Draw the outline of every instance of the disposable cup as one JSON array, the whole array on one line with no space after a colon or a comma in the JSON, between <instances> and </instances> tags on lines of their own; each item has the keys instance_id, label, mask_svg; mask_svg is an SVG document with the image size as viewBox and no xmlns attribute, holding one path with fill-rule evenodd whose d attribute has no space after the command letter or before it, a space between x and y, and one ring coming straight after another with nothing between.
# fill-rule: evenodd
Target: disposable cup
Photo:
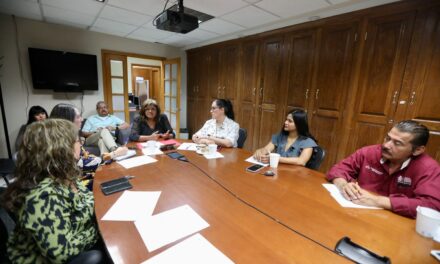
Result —
<instances>
[{"instance_id":1,"label":"disposable cup","mask_svg":"<svg viewBox=\"0 0 440 264\"><path fill-rule=\"evenodd\" d=\"M278 166L279 161L280 157L280 154L276 153L270 153L269 156L270 163L270 167L275 168L279 167Z\"/></svg>"}]
</instances>

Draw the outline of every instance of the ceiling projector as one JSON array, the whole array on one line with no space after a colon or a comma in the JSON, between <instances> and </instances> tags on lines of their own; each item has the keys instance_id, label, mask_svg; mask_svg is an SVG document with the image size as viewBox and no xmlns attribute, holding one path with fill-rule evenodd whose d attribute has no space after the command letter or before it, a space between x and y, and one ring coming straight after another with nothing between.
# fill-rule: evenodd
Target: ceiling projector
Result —
<instances>
[{"instance_id":1,"label":"ceiling projector","mask_svg":"<svg viewBox=\"0 0 440 264\"><path fill-rule=\"evenodd\" d=\"M174 7L168 8L170 9L165 10L156 17L155 22L156 28L162 30L185 34L197 28L198 28L198 18L192 15L184 13L183 0L179 0L178 7L178 11L170 10Z\"/></svg>"}]
</instances>

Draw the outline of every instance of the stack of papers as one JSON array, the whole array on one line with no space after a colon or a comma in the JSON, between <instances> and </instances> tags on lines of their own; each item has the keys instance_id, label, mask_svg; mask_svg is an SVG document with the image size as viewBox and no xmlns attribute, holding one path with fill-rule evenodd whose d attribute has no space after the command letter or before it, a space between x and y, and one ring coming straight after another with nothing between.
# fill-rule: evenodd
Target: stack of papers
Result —
<instances>
[{"instance_id":1,"label":"stack of papers","mask_svg":"<svg viewBox=\"0 0 440 264\"><path fill-rule=\"evenodd\" d=\"M195 143L190 143L184 142L186 143L183 143L176 149L181 150L197 151L197 144Z\"/></svg>"},{"instance_id":2,"label":"stack of papers","mask_svg":"<svg viewBox=\"0 0 440 264\"><path fill-rule=\"evenodd\" d=\"M134 150L128 150L126 154L126 155L121 156L117 157L114 158L114 160L118 161L126 159L136 155L136 151Z\"/></svg>"},{"instance_id":3,"label":"stack of papers","mask_svg":"<svg viewBox=\"0 0 440 264\"><path fill-rule=\"evenodd\" d=\"M125 168L128 169L139 166L151 163L158 161L157 160L148 156L138 156L136 157L120 161L118 161L118 165L119 164Z\"/></svg>"},{"instance_id":4,"label":"stack of papers","mask_svg":"<svg viewBox=\"0 0 440 264\"><path fill-rule=\"evenodd\" d=\"M270 164L264 163L262 163L257 160L252 156L245 160L245 161L255 164L257 164L265 167L269 165Z\"/></svg>"},{"instance_id":5,"label":"stack of papers","mask_svg":"<svg viewBox=\"0 0 440 264\"><path fill-rule=\"evenodd\" d=\"M152 148L143 148L142 151L144 155L160 155L164 153L158 148L150 149Z\"/></svg>"},{"instance_id":6,"label":"stack of papers","mask_svg":"<svg viewBox=\"0 0 440 264\"><path fill-rule=\"evenodd\" d=\"M360 205L353 203L353 202L346 199L345 198L340 192L338 188L333 184L323 184L323 187L327 189L330 193L333 198L343 207L353 208L372 209L383 209L378 207Z\"/></svg>"},{"instance_id":7,"label":"stack of papers","mask_svg":"<svg viewBox=\"0 0 440 264\"><path fill-rule=\"evenodd\" d=\"M221 154L222 153L216 152L212 154L204 154L203 156L207 159L212 159L223 158L225 157Z\"/></svg>"},{"instance_id":8,"label":"stack of papers","mask_svg":"<svg viewBox=\"0 0 440 264\"><path fill-rule=\"evenodd\" d=\"M143 218L149 217L152 215L155 208L161 192L129 191L125 191L118 199L102 218L101 220L108 221L134 221Z\"/></svg>"}]
</instances>

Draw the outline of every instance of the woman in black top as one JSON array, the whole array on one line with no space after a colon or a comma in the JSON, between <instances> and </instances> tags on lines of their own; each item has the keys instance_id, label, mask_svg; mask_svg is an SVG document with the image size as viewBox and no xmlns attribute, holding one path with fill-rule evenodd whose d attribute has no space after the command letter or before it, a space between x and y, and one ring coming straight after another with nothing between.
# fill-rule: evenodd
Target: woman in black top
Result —
<instances>
[{"instance_id":1,"label":"woman in black top","mask_svg":"<svg viewBox=\"0 0 440 264\"><path fill-rule=\"evenodd\" d=\"M49 117L46 111L43 107L36 105L37 106L32 106L29 111L28 118L28 120L26 124L21 126L18 134L16 139L15 146L17 152L23 140L23 136L28 125L32 124L33 122L42 121Z\"/></svg>"},{"instance_id":2,"label":"woman in black top","mask_svg":"<svg viewBox=\"0 0 440 264\"><path fill-rule=\"evenodd\" d=\"M148 99L143 102L142 107L139 112L140 116L136 117L133 122L130 138L133 141L138 141L142 142L150 140L167 139L176 137L166 115L161 113L160 107L154 99Z\"/></svg>"}]
</instances>

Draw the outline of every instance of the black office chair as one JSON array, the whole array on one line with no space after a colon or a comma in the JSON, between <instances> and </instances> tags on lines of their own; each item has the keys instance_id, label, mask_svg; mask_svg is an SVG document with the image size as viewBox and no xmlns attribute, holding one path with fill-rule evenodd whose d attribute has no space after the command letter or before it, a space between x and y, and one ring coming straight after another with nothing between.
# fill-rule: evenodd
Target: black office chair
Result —
<instances>
[{"instance_id":1,"label":"black office chair","mask_svg":"<svg viewBox=\"0 0 440 264\"><path fill-rule=\"evenodd\" d=\"M7 185L9 185L8 175L13 175L13 174L15 170L15 163L13 159L0 159L0 174L3 178Z\"/></svg>"},{"instance_id":2,"label":"black office chair","mask_svg":"<svg viewBox=\"0 0 440 264\"><path fill-rule=\"evenodd\" d=\"M245 142L247 137L247 130L244 128L240 128L239 131L239 136L237 142L237 147L239 148L243 148Z\"/></svg>"},{"instance_id":3,"label":"black office chair","mask_svg":"<svg viewBox=\"0 0 440 264\"><path fill-rule=\"evenodd\" d=\"M321 164L325 157L325 150L323 149L319 146L313 148L313 152L312 156L308 162L307 161L306 167L314 170L318 170Z\"/></svg>"}]
</instances>

